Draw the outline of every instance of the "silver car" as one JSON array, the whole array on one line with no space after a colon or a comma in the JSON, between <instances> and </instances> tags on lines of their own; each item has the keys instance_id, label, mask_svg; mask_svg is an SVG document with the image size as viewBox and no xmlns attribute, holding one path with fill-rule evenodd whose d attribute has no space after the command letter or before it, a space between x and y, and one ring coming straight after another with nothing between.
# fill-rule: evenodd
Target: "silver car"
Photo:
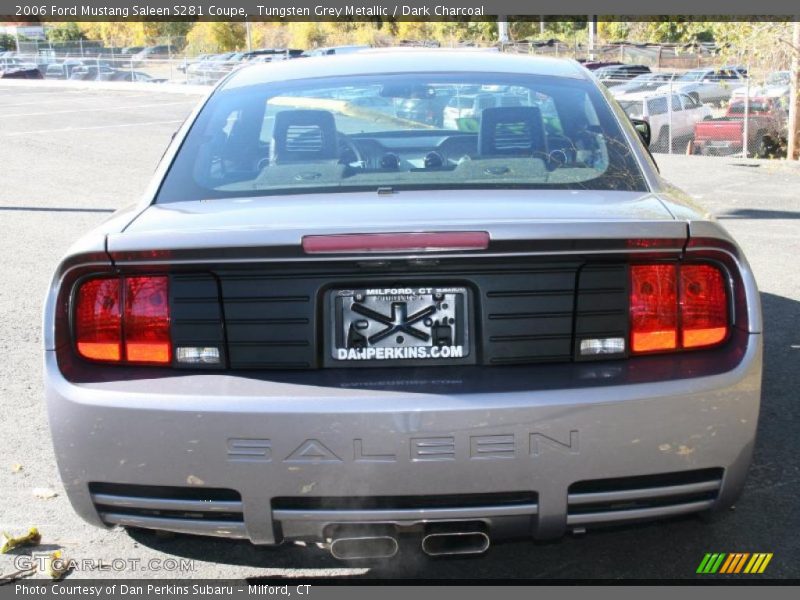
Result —
<instances>
[{"instance_id":1,"label":"silver car","mask_svg":"<svg viewBox=\"0 0 800 600\"><path fill-rule=\"evenodd\" d=\"M396 553L398 536L409 536L429 555L482 553L495 540L510 537L548 539L592 527L717 510L730 506L742 490L754 443L761 390L762 326L757 286L741 250L722 227L662 178L633 125L607 91L575 62L488 53L368 52L244 67L226 77L178 131L143 198L76 243L55 272L44 314L46 396L54 446L64 484L76 512L90 523L246 539L261 546L296 541L321 543L341 559L387 557ZM421 86L443 96L471 86L520 99L516 105L485 108L474 130L450 130L390 114L362 100L370 95L396 105L414 96Z\"/></svg>"}]
</instances>

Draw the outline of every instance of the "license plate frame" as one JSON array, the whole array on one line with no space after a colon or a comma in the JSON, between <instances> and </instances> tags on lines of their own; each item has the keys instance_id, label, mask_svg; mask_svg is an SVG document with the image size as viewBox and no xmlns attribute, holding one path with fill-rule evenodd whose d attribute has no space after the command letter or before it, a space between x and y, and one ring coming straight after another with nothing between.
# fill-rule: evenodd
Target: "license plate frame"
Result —
<instances>
[{"instance_id":1,"label":"license plate frame","mask_svg":"<svg viewBox=\"0 0 800 600\"><path fill-rule=\"evenodd\" d=\"M408 284L329 289L325 294L324 325L325 329L323 365L327 367L346 368L454 365L476 364L473 344L472 289L464 285L431 285L414 283Z\"/></svg>"}]
</instances>

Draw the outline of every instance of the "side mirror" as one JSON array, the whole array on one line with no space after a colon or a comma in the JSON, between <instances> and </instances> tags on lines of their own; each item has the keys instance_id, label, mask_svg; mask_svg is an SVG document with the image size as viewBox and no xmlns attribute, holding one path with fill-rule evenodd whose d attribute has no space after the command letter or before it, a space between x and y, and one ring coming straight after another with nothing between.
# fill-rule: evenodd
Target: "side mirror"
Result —
<instances>
[{"instance_id":1,"label":"side mirror","mask_svg":"<svg viewBox=\"0 0 800 600\"><path fill-rule=\"evenodd\" d=\"M651 140L651 129L649 124L647 121L639 119L633 119L632 117L631 121L640 137L644 143L646 147L649 147Z\"/></svg>"}]
</instances>

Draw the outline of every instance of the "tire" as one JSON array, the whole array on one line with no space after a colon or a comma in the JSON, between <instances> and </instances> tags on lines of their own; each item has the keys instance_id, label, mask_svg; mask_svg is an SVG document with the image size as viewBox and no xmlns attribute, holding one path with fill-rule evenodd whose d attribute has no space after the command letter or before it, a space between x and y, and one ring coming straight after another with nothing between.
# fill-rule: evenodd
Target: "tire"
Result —
<instances>
[{"instance_id":1,"label":"tire","mask_svg":"<svg viewBox=\"0 0 800 600\"><path fill-rule=\"evenodd\" d=\"M781 145L779 141L768 135L764 137L764 141L766 149L767 154L766 158L778 158L780 154L781 150Z\"/></svg>"},{"instance_id":2,"label":"tire","mask_svg":"<svg viewBox=\"0 0 800 600\"><path fill-rule=\"evenodd\" d=\"M769 154L768 138L762 132L758 132L756 138L754 155L758 158L767 158Z\"/></svg>"}]
</instances>

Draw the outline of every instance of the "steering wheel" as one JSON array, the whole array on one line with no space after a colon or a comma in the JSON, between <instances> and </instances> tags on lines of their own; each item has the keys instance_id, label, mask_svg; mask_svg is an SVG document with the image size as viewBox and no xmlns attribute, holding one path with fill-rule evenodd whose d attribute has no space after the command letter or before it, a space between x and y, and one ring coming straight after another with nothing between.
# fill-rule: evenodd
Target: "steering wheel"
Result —
<instances>
[{"instance_id":1,"label":"steering wheel","mask_svg":"<svg viewBox=\"0 0 800 600\"><path fill-rule=\"evenodd\" d=\"M339 164L352 165L352 163L359 163L359 167L364 165L364 160L362 155L356 144L346 135L340 132L337 132L339 155Z\"/></svg>"}]
</instances>

